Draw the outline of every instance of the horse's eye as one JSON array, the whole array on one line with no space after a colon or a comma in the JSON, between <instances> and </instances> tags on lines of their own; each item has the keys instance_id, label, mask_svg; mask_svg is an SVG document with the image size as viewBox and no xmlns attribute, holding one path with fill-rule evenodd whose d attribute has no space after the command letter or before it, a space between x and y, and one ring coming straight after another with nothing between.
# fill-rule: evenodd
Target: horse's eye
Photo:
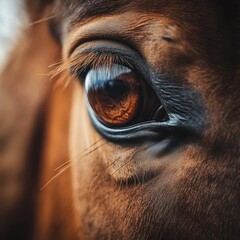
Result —
<instances>
[{"instance_id":1,"label":"horse's eye","mask_svg":"<svg viewBox=\"0 0 240 240\"><path fill-rule=\"evenodd\" d=\"M132 70L125 66L117 64L114 64L109 67L99 67L95 69L91 69L86 75L85 82L85 88L89 104L98 119L106 126L113 127L126 126L146 120L151 120L161 105L155 95L137 73L133 72Z\"/></svg>"}]
</instances>

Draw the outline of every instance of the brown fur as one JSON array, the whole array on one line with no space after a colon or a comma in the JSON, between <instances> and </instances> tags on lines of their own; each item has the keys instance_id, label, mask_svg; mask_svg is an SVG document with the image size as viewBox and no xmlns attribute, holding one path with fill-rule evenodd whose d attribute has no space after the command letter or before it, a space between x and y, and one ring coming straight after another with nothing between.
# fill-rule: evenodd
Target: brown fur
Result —
<instances>
[{"instance_id":1,"label":"brown fur","mask_svg":"<svg viewBox=\"0 0 240 240\"><path fill-rule=\"evenodd\" d=\"M240 7L237 1L216 1L198 0L190 1L170 0L96 1L57 0L28 2L28 11L32 22L47 18L30 26L1 76L0 101L2 102L0 112L0 165L1 186L0 195L0 239L161 239L165 240L184 239L238 239L240 230L240 126L239 73ZM79 58L74 55L76 44L89 38L92 34L110 36L116 41L122 41L138 51L154 72L167 72L181 80L177 84L190 87L200 94L206 109L206 127L195 142L191 142L163 156L156 154L157 142L145 142L137 146L125 146L105 140L94 128L89 118L84 100L84 89L74 75L67 71L87 63L97 67L103 60L109 64L123 59L113 59L103 55L99 57L91 53L83 55ZM148 179L147 172L154 174Z\"/></svg>"}]
</instances>

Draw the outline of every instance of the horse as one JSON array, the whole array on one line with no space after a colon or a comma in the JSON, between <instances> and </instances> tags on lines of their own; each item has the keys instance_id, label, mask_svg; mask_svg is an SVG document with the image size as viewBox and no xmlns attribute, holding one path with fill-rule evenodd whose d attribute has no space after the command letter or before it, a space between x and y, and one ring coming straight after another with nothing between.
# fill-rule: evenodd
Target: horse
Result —
<instances>
[{"instance_id":1,"label":"horse","mask_svg":"<svg viewBox=\"0 0 240 240\"><path fill-rule=\"evenodd\" d=\"M240 223L240 127L239 123L240 115L240 51L240 5L237 0L223 1L193 0L131 0L90 0L86 1L74 0L48 0L40 1L22 0L20 16L15 16L14 23L24 19L24 24L18 25L18 30L11 29L9 39L13 41L15 32L19 34L5 53L0 75L0 200L0 239L32 239L36 240L59 239L67 240L82 239L146 239L177 240L239 239Z\"/></svg>"}]
</instances>

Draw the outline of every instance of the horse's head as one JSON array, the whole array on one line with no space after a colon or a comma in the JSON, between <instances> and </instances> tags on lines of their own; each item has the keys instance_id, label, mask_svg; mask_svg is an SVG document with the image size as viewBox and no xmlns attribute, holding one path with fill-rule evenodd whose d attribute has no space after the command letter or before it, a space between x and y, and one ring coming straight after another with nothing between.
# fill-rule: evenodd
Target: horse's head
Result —
<instances>
[{"instance_id":1,"label":"horse's head","mask_svg":"<svg viewBox=\"0 0 240 240\"><path fill-rule=\"evenodd\" d=\"M240 179L240 129L239 120L240 116L239 47L239 7L237 1L180 1L148 0L120 1L79 1L75 0L65 1L56 0L41 7L41 11L48 17L34 25L31 34L34 40L18 56L24 55L31 63L31 58L26 53L33 52L35 68L22 70L22 66L18 61L16 75L19 71L25 76L30 73L32 78L37 71L45 71L50 62L61 60L51 71L54 88L47 84L50 91L43 90L41 96L34 106L45 106L41 120L45 135L31 134L36 151L40 152L41 165L32 167L40 179L41 194L37 194L36 227L36 236L41 239L69 239L77 236L82 239L238 239L240 227L240 205L239 201ZM39 6L30 5L31 17L36 17ZM39 179L32 174L28 179ZM27 91L25 95L31 97L32 92ZM33 153L29 152L28 158L32 158ZM36 48L41 45L41 50Z\"/></svg>"}]
</instances>

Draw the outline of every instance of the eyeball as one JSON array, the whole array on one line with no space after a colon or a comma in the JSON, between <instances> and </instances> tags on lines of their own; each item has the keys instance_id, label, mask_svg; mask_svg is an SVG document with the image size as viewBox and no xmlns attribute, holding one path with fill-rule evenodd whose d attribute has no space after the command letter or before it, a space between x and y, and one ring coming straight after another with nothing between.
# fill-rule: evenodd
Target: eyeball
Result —
<instances>
[{"instance_id":1,"label":"eyeball","mask_svg":"<svg viewBox=\"0 0 240 240\"><path fill-rule=\"evenodd\" d=\"M161 105L159 101L156 98L154 93L151 93L150 88L139 75L127 67L119 64L113 64L109 67L99 67L94 69L90 69L85 78L85 89L88 102L96 116L103 124L109 127L119 127L128 126L132 124L147 120L153 115Z\"/></svg>"}]
</instances>

